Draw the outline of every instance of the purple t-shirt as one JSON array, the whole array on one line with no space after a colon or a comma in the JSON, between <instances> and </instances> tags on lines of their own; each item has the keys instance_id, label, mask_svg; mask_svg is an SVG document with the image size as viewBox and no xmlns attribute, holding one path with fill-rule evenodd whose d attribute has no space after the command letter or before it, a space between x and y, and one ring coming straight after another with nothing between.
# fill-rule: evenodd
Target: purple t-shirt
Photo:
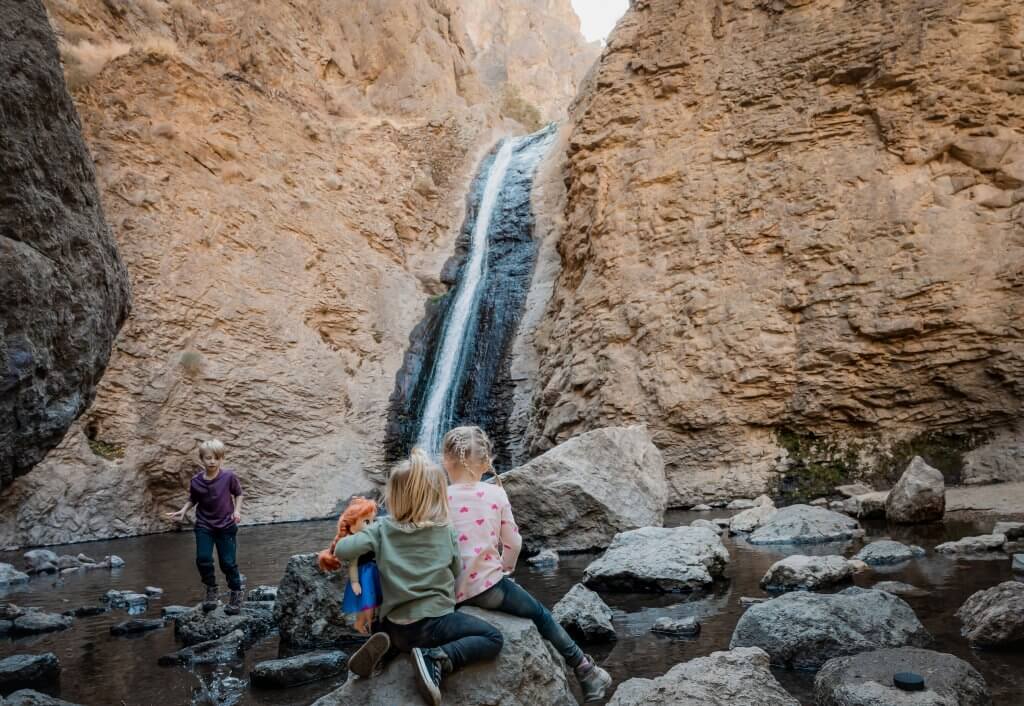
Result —
<instances>
[{"instance_id":1,"label":"purple t-shirt","mask_svg":"<svg viewBox=\"0 0 1024 706\"><path fill-rule=\"evenodd\" d=\"M190 499L196 506L196 526L209 529L224 529L234 525L233 515L234 509L233 497L242 495L242 489L239 480L232 470L222 469L213 480L206 480L204 470L199 470L193 477L190 484Z\"/></svg>"}]
</instances>

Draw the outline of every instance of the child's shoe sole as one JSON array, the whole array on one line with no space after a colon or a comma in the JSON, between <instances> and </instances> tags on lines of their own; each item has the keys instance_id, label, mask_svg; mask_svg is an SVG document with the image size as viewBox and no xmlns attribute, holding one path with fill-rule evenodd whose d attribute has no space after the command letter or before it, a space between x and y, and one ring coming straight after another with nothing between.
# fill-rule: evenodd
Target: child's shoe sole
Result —
<instances>
[{"instance_id":1,"label":"child's shoe sole","mask_svg":"<svg viewBox=\"0 0 1024 706\"><path fill-rule=\"evenodd\" d=\"M363 678L368 678L373 676L378 665L390 648L390 640L387 634L378 632L373 634L350 658L348 662L349 671Z\"/></svg>"},{"instance_id":2,"label":"child's shoe sole","mask_svg":"<svg viewBox=\"0 0 1024 706\"><path fill-rule=\"evenodd\" d=\"M422 651L420 648L413 648L411 655L414 663L414 667L417 689L428 706L441 706L442 702L441 693L437 685L433 682Z\"/></svg>"}]
</instances>

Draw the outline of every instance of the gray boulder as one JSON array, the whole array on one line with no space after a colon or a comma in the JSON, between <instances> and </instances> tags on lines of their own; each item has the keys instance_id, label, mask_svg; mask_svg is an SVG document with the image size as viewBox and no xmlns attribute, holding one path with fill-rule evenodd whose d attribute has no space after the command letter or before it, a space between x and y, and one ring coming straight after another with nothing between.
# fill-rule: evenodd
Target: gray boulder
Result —
<instances>
[{"instance_id":1,"label":"gray boulder","mask_svg":"<svg viewBox=\"0 0 1024 706\"><path fill-rule=\"evenodd\" d=\"M980 591L970 596L956 613L962 624L961 634L974 645L980 647L1001 647L1020 644L1024 639L1024 584L1016 581L1007 581L986 590Z\"/></svg>"},{"instance_id":2,"label":"gray boulder","mask_svg":"<svg viewBox=\"0 0 1024 706\"><path fill-rule=\"evenodd\" d=\"M596 643L616 641L616 635L612 620L613 612L598 595L581 584L576 584L570 590L552 609L553 616L578 643Z\"/></svg>"},{"instance_id":3,"label":"gray boulder","mask_svg":"<svg viewBox=\"0 0 1024 706\"><path fill-rule=\"evenodd\" d=\"M886 507L889 491L880 492L870 492L848 498L843 504L843 511L848 514L860 519L871 518L882 518L886 516Z\"/></svg>"},{"instance_id":4,"label":"gray boulder","mask_svg":"<svg viewBox=\"0 0 1024 706\"><path fill-rule=\"evenodd\" d=\"M814 690L816 706L990 706L992 702L986 682L979 672L968 663L952 655L913 647L878 650L832 659L823 666L816 677ZM924 678L925 690L918 692L904 692L893 685L893 676L900 672L913 672Z\"/></svg>"},{"instance_id":5,"label":"gray boulder","mask_svg":"<svg viewBox=\"0 0 1024 706\"><path fill-rule=\"evenodd\" d=\"M246 644L250 644L274 630L273 616L269 611L253 609L245 605L239 615L230 615L225 613L224 606L219 606L208 614L198 608L175 619L175 634L187 647L223 637L239 630L244 634Z\"/></svg>"},{"instance_id":6,"label":"gray boulder","mask_svg":"<svg viewBox=\"0 0 1024 706\"><path fill-rule=\"evenodd\" d=\"M650 630L655 633L675 637L693 637L699 634L701 630L701 623L694 617L690 616L684 618L676 619L665 617L658 618L652 626Z\"/></svg>"},{"instance_id":7,"label":"gray boulder","mask_svg":"<svg viewBox=\"0 0 1024 706\"><path fill-rule=\"evenodd\" d=\"M445 703L467 706L538 706L577 706L569 687L564 660L541 638L532 621L470 608L461 611L489 622L501 631L504 637L503 649L495 661L476 664L461 670L446 679L443 687ZM314 706L393 706L397 704L422 704L414 685L413 669L408 656L399 656L386 667L383 673L371 679L349 679L343 686L315 702Z\"/></svg>"},{"instance_id":8,"label":"gray boulder","mask_svg":"<svg viewBox=\"0 0 1024 706\"><path fill-rule=\"evenodd\" d=\"M45 653L38 655L15 655L0 659L0 691L7 691L22 687L48 686L59 678L60 670L60 662L54 653Z\"/></svg>"},{"instance_id":9,"label":"gray boulder","mask_svg":"<svg viewBox=\"0 0 1024 706\"><path fill-rule=\"evenodd\" d=\"M255 688L276 689L288 688L341 675L346 671L348 655L342 651L320 651L287 658L264 661L256 664L250 672L250 682Z\"/></svg>"},{"instance_id":10,"label":"gray boulder","mask_svg":"<svg viewBox=\"0 0 1024 706\"><path fill-rule=\"evenodd\" d=\"M769 669L769 657L763 650L756 648L740 648L717 652L675 666L662 676L655 679L633 678L622 683L608 702L608 706L799 706L799 702L782 688Z\"/></svg>"},{"instance_id":11,"label":"gray boulder","mask_svg":"<svg viewBox=\"0 0 1024 706\"><path fill-rule=\"evenodd\" d=\"M4 706L78 706L78 705L52 696L29 689L22 689L7 696L5 700L0 701Z\"/></svg>"},{"instance_id":12,"label":"gray boulder","mask_svg":"<svg viewBox=\"0 0 1024 706\"><path fill-rule=\"evenodd\" d=\"M34 609L28 609L13 621L11 633L15 635L34 635L60 631L70 628L73 624L73 618L59 614L46 612Z\"/></svg>"},{"instance_id":13,"label":"gray boulder","mask_svg":"<svg viewBox=\"0 0 1024 706\"><path fill-rule=\"evenodd\" d=\"M177 665L188 666L203 664L223 664L233 662L241 658L244 649L246 638L245 633L241 630L235 630L225 636L193 645L163 656L158 659L158 664L162 666L173 666Z\"/></svg>"},{"instance_id":14,"label":"gray boulder","mask_svg":"<svg viewBox=\"0 0 1024 706\"><path fill-rule=\"evenodd\" d=\"M134 619L121 622L110 627L110 634L114 636L128 636L161 629L165 626L164 620L159 618L154 619Z\"/></svg>"},{"instance_id":15,"label":"gray boulder","mask_svg":"<svg viewBox=\"0 0 1024 706\"><path fill-rule=\"evenodd\" d=\"M899 523L917 523L938 521L943 518L945 510L945 483L941 472L930 466L920 457L915 456L891 492L886 503L886 516L892 521Z\"/></svg>"},{"instance_id":16,"label":"gray boulder","mask_svg":"<svg viewBox=\"0 0 1024 706\"><path fill-rule=\"evenodd\" d=\"M584 551L607 547L616 533L648 526L661 526L668 499L668 489L662 456L643 426L602 428L574 437L502 476L502 481L523 532L524 542L528 550L534 552L546 547L558 551Z\"/></svg>"},{"instance_id":17,"label":"gray boulder","mask_svg":"<svg viewBox=\"0 0 1024 706\"><path fill-rule=\"evenodd\" d=\"M773 564L759 583L763 589L771 591L816 590L850 580L853 574L853 567L844 557L836 555L819 556L792 555Z\"/></svg>"},{"instance_id":18,"label":"gray boulder","mask_svg":"<svg viewBox=\"0 0 1024 706\"><path fill-rule=\"evenodd\" d=\"M886 539L873 542L865 546L853 557L870 565L889 565L899 563L924 556L926 552L921 547L914 545L906 545L896 541Z\"/></svg>"},{"instance_id":19,"label":"gray boulder","mask_svg":"<svg viewBox=\"0 0 1024 706\"><path fill-rule=\"evenodd\" d=\"M344 588L347 572L343 566L341 571L324 573L318 566L315 553L291 556L278 589L273 618L278 627L282 645L304 649L331 648L343 643L363 638L349 623L341 609Z\"/></svg>"},{"instance_id":20,"label":"gray boulder","mask_svg":"<svg viewBox=\"0 0 1024 706\"><path fill-rule=\"evenodd\" d=\"M726 529L715 522L703 519L697 519L690 523L690 527L695 527L708 529L718 534L720 534Z\"/></svg>"},{"instance_id":21,"label":"gray boulder","mask_svg":"<svg viewBox=\"0 0 1024 706\"><path fill-rule=\"evenodd\" d=\"M773 664L783 667L799 669L817 669L829 659L887 647L926 646L932 638L912 610L903 600L887 592L850 587L837 594L823 594L800 592L787 593L770 601L749 607L737 623L730 644L731 648L753 646L763 648L770 656Z\"/></svg>"},{"instance_id":22,"label":"gray boulder","mask_svg":"<svg viewBox=\"0 0 1024 706\"><path fill-rule=\"evenodd\" d=\"M748 543L761 545L772 544L808 544L844 540L862 536L863 531L857 521L845 515L823 508L806 505L794 505L781 509L756 529L748 538Z\"/></svg>"},{"instance_id":23,"label":"gray boulder","mask_svg":"<svg viewBox=\"0 0 1024 706\"><path fill-rule=\"evenodd\" d=\"M1006 542L1005 534L990 534L963 538L959 540L940 544L935 547L935 551L943 554L972 555L986 554L1002 550Z\"/></svg>"},{"instance_id":24,"label":"gray boulder","mask_svg":"<svg viewBox=\"0 0 1024 706\"><path fill-rule=\"evenodd\" d=\"M0 586L4 586L25 583L31 579L28 574L17 570L13 565L5 563L0 563Z\"/></svg>"},{"instance_id":25,"label":"gray boulder","mask_svg":"<svg viewBox=\"0 0 1024 706\"><path fill-rule=\"evenodd\" d=\"M732 517L729 523L729 530L732 534L752 532L774 516L777 512L775 505L769 499L768 503L759 505L743 511Z\"/></svg>"},{"instance_id":26,"label":"gray boulder","mask_svg":"<svg viewBox=\"0 0 1024 706\"><path fill-rule=\"evenodd\" d=\"M26 570L29 574L46 573L53 573L57 571L59 558L55 553L49 550L41 549L27 551L23 556L26 563Z\"/></svg>"},{"instance_id":27,"label":"gray boulder","mask_svg":"<svg viewBox=\"0 0 1024 706\"><path fill-rule=\"evenodd\" d=\"M649 527L617 534L607 551L587 567L583 576L583 582L587 587L615 591L667 592L692 590L708 585L721 576L729 559L729 555L719 535L708 529L691 527L665 528Z\"/></svg>"},{"instance_id":28,"label":"gray boulder","mask_svg":"<svg viewBox=\"0 0 1024 706\"><path fill-rule=\"evenodd\" d=\"M875 584L872 588L876 590L880 590L897 596L920 597L929 595L928 591L906 583L895 581L883 581Z\"/></svg>"}]
</instances>

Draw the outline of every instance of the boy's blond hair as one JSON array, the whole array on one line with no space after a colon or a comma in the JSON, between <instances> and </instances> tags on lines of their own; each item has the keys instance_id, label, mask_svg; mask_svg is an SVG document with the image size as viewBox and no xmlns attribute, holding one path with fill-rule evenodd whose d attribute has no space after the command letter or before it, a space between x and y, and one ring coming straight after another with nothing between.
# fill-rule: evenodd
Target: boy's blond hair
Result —
<instances>
[{"instance_id":1,"label":"boy's blond hair","mask_svg":"<svg viewBox=\"0 0 1024 706\"><path fill-rule=\"evenodd\" d=\"M391 516L396 522L421 528L448 524L447 478L443 470L431 461L425 453L418 448L412 450L409 459L401 463L392 470L385 486L386 505Z\"/></svg>"},{"instance_id":2,"label":"boy's blond hair","mask_svg":"<svg viewBox=\"0 0 1024 706\"><path fill-rule=\"evenodd\" d=\"M467 462L478 463L486 463L487 469L493 476L496 483L500 486L501 482L492 465L493 449L493 443L484 431L479 426L462 426L451 429L445 436L442 443L442 452L444 456L459 463L465 467Z\"/></svg>"},{"instance_id":3,"label":"boy's blond hair","mask_svg":"<svg viewBox=\"0 0 1024 706\"><path fill-rule=\"evenodd\" d=\"M224 459L226 451L225 445L220 441L216 439L211 439L202 442L199 446L198 453L201 460L203 458L208 454L217 459Z\"/></svg>"}]
</instances>

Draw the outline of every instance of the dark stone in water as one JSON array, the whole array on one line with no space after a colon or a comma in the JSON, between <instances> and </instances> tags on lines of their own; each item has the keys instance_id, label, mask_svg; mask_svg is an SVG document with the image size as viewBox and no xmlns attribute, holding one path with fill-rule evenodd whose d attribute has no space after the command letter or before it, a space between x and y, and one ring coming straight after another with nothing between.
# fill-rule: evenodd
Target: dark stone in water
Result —
<instances>
[{"instance_id":1,"label":"dark stone in water","mask_svg":"<svg viewBox=\"0 0 1024 706\"><path fill-rule=\"evenodd\" d=\"M288 658L266 661L256 664L250 674L250 680L253 686L261 688L287 688L340 675L345 672L348 655L342 651L323 651Z\"/></svg>"},{"instance_id":2,"label":"dark stone in water","mask_svg":"<svg viewBox=\"0 0 1024 706\"><path fill-rule=\"evenodd\" d=\"M72 618L59 614L33 610L29 610L14 620L12 632L15 635L32 635L60 631L70 628L73 623Z\"/></svg>"},{"instance_id":3,"label":"dark stone in water","mask_svg":"<svg viewBox=\"0 0 1024 706\"><path fill-rule=\"evenodd\" d=\"M63 615L77 618L90 617L103 614L110 612L110 607L102 605L95 606L84 606L63 612Z\"/></svg>"},{"instance_id":4,"label":"dark stone in water","mask_svg":"<svg viewBox=\"0 0 1024 706\"><path fill-rule=\"evenodd\" d=\"M701 629L701 625L697 619L693 617L689 617L676 620L666 617L661 617L651 626L651 632L676 637L693 637L699 634Z\"/></svg>"},{"instance_id":5,"label":"dark stone in water","mask_svg":"<svg viewBox=\"0 0 1024 706\"><path fill-rule=\"evenodd\" d=\"M166 606L161 609L161 617L167 619L176 619L193 611L195 607L175 605L169 605L171 606Z\"/></svg>"},{"instance_id":6,"label":"dark stone in water","mask_svg":"<svg viewBox=\"0 0 1024 706\"><path fill-rule=\"evenodd\" d=\"M6 691L21 687L45 686L52 683L59 678L60 668L60 662L54 653L45 653L40 655L14 655L0 660L0 690Z\"/></svg>"},{"instance_id":7,"label":"dark stone in water","mask_svg":"<svg viewBox=\"0 0 1024 706\"><path fill-rule=\"evenodd\" d=\"M138 634L163 628L165 625L164 619L134 619L121 622L110 627L110 634L116 636L124 636Z\"/></svg>"},{"instance_id":8,"label":"dark stone in water","mask_svg":"<svg viewBox=\"0 0 1024 706\"><path fill-rule=\"evenodd\" d=\"M4 706L79 706L79 705L45 694L29 689L23 689L9 695L3 702Z\"/></svg>"},{"instance_id":9,"label":"dark stone in water","mask_svg":"<svg viewBox=\"0 0 1024 706\"><path fill-rule=\"evenodd\" d=\"M14 604L7 603L5 604L0 604L0 620L13 620L24 614L25 611Z\"/></svg>"},{"instance_id":10,"label":"dark stone in water","mask_svg":"<svg viewBox=\"0 0 1024 706\"><path fill-rule=\"evenodd\" d=\"M236 630L218 639L203 642L184 648L173 653L161 656L158 660L158 665L165 666L211 664L220 664L232 662L239 659L243 653L245 642L245 633L241 630Z\"/></svg>"},{"instance_id":11,"label":"dark stone in water","mask_svg":"<svg viewBox=\"0 0 1024 706\"><path fill-rule=\"evenodd\" d=\"M222 605L208 613L196 611L180 616L175 622L175 633L186 645L190 646L229 635L236 630L241 630L245 636L245 642L249 644L270 633L274 628L273 616L269 611L252 609L246 606L239 615L227 615Z\"/></svg>"}]
</instances>

